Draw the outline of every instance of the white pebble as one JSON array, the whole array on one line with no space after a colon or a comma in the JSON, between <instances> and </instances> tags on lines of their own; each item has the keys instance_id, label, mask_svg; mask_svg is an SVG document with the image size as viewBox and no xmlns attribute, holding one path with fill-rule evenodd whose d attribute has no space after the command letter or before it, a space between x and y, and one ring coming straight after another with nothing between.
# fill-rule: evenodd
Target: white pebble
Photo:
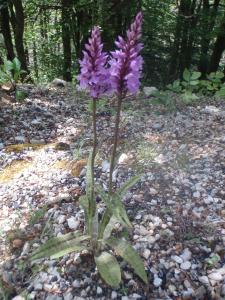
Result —
<instances>
[{"instance_id":1,"label":"white pebble","mask_svg":"<svg viewBox=\"0 0 225 300\"><path fill-rule=\"evenodd\" d=\"M185 270L189 270L191 268L191 264L190 261L186 261L184 262L180 265L181 269Z\"/></svg>"},{"instance_id":2,"label":"white pebble","mask_svg":"<svg viewBox=\"0 0 225 300\"><path fill-rule=\"evenodd\" d=\"M158 277L155 277L153 283L155 287L157 287L161 286L162 282L162 279Z\"/></svg>"}]
</instances>

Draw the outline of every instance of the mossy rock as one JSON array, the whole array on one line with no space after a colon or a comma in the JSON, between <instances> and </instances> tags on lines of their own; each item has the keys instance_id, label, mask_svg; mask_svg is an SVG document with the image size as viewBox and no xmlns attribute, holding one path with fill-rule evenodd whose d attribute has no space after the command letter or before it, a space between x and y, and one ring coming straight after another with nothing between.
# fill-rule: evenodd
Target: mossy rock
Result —
<instances>
[{"instance_id":1,"label":"mossy rock","mask_svg":"<svg viewBox=\"0 0 225 300\"><path fill-rule=\"evenodd\" d=\"M78 177L79 177L81 172L83 169L87 164L87 159L80 159L82 160L77 160L69 162L71 161L67 160L61 160L54 163L52 167L56 169L59 169L66 170L70 171L73 176Z\"/></svg>"},{"instance_id":2,"label":"mossy rock","mask_svg":"<svg viewBox=\"0 0 225 300\"><path fill-rule=\"evenodd\" d=\"M66 143L62 142L60 142L55 145L55 150L64 151L69 151L70 149L70 145Z\"/></svg>"},{"instance_id":3,"label":"mossy rock","mask_svg":"<svg viewBox=\"0 0 225 300\"><path fill-rule=\"evenodd\" d=\"M23 144L18 144L10 145L5 147L5 151L9 153L9 152L13 152L17 153L21 152L26 149L31 148L34 150L36 150L41 148L45 146L44 142L43 144L39 143L41 144L33 144L25 143Z\"/></svg>"},{"instance_id":4,"label":"mossy rock","mask_svg":"<svg viewBox=\"0 0 225 300\"><path fill-rule=\"evenodd\" d=\"M23 170L27 169L33 165L33 164L34 163L23 160L18 160L14 161L9 165L6 167L1 171L0 172L0 183L5 183L15 178L15 176L21 173L22 173Z\"/></svg>"},{"instance_id":5,"label":"mossy rock","mask_svg":"<svg viewBox=\"0 0 225 300\"><path fill-rule=\"evenodd\" d=\"M76 177L79 177L81 172L83 169L87 164L87 160L86 159L82 159L74 162L72 162L71 167L71 174Z\"/></svg>"}]
</instances>

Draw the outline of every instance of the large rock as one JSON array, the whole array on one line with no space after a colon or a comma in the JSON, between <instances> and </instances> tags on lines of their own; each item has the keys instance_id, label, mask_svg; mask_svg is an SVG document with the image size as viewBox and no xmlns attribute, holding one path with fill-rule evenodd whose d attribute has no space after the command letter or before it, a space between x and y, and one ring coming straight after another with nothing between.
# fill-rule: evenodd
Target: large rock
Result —
<instances>
[{"instance_id":1,"label":"large rock","mask_svg":"<svg viewBox=\"0 0 225 300\"><path fill-rule=\"evenodd\" d=\"M66 87L67 83L66 81L58 78L56 78L52 81L52 85L56 86L57 87Z\"/></svg>"},{"instance_id":2,"label":"large rock","mask_svg":"<svg viewBox=\"0 0 225 300\"><path fill-rule=\"evenodd\" d=\"M143 88L143 93L144 91L145 96L150 97L148 96L152 96L159 90L155 87L147 87L147 86Z\"/></svg>"}]
</instances>

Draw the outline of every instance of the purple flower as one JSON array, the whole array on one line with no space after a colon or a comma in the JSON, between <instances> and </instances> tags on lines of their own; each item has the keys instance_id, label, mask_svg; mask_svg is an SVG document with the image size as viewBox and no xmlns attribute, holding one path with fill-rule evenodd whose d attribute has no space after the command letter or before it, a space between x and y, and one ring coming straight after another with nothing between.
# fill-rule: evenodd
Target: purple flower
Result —
<instances>
[{"instance_id":1,"label":"purple flower","mask_svg":"<svg viewBox=\"0 0 225 300\"><path fill-rule=\"evenodd\" d=\"M120 35L115 43L118 49L117 51L111 52L112 57L110 61L110 72L112 88L118 94L130 92L131 94L135 94L138 90L140 85L140 80L143 62L140 52L144 46L139 42L141 37L141 31L143 16L141 12L139 12L136 17L130 28L127 32L127 36L124 40Z\"/></svg>"},{"instance_id":2,"label":"purple flower","mask_svg":"<svg viewBox=\"0 0 225 300\"><path fill-rule=\"evenodd\" d=\"M78 77L80 84L81 89L86 89L90 94L93 98L98 99L102 94L110 92L111 87L110 80L109 71L106 67L108 59L108 55L106 53L102 52L103 48L103 43L102 45L100 31L99 27L95 26L92 30L91 36L89 39L87 44L85 45L86 51L83 51L83 60L79 61L81 69L81 73Z\"/></svg>"}]
</instances>

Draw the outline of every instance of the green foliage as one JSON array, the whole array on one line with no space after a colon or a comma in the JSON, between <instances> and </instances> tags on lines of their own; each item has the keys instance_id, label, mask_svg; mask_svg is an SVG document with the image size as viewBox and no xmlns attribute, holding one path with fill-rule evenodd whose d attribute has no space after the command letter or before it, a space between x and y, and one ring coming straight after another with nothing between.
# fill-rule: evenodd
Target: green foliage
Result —
<instances>
[{"instance_id":1,"label":"green foliage","mask_svg":"<svg viewBox=\"0 0 225 300\"><path fill-rule=\"evenodd\" d=\"M90 237L86 235L82 235L79 233L69 233L62 236L53 238L49 240L35 251L30 259L34 260L42 258L46 256L52 258L50 259L55 259L65 255L66 254L73 252L79 252L82 250L87 248L87 243L85 246L83 242L90 240Z\"/></svg>"},{"instance_id":2,"label":"green foliage","mask_svg":"<svg viewBox=\"0 0 225 300\"><path fill-rule=\"evenodd\" d=\"M135 176L129 180L110 197L104 191L99 185L96 185L95 191L103 200L106 206L106 210L100 223L99 224L97 208L95 212L94 218L91 209L91 190L90 188L92 184L91 176L91 154L90 156L87 169L87 184L89 184L89 188L86 188L86 195L79 197L80 204L84 210L85 216L85 226L89 234L84 236L81 232L75 233L72 232L49 240L33 253L32 260L40 259L47 256L52 259L56 259L66 254L73 252L79 252L85 249L89 250L94 253L95 262L100 274L107 284L114 286L118 286L121 280L121 274L120 267L115 257L104 250L106 245L111 247L119 255L134 268L135 273L145 282L147 283L147 277L145 272L143 263L140 257L128 243L121 239L115 239L112 235L115 228L116 224L120 224L126 228L132 226L130 222L121 199L131 187L137 183L141 176Z\"/></svg>"},{"instance_id":3,"label":"green foliage","mask_svg":"<svg viewBox=\"0 0 225 300\"><path fill-rule=\"evenodd\" d=\"M14 89L16 88L16 84L19 80L22 73L20 61L16 58L14 58L13 61L5 60L3 65L1 65L0 70L0 84L5 84L10 83Z\"/></svg>"},{"instance_id":4,"label":"green foliage","mask_svg":"<svg viewBox=\"0 0 225 300\"><path fill-rule=\"evenodd\" d=\"M102 252L99 256L95 256L95 262L99 271L99 272L102 277L106 282L108 284L111 286L116 287L118 286L121 280L121 274L120 267L115 257L111 254L107 252Z\"/></svg>"},{"instance_id":5,"label":"green foliage","mask_svg":"<svg viewBox=\"0 0 225 300\"><path fill-rule=\"evenodd\" d=\"M216 92L215 96L219 98L225 98L225 85L222 85L220 89Z\"/></svg>"},{"instance_id":6,"label":"green foliage","mask_svg":"<svg viewBox=\"0 0 225 300\"><path fill-rule=\"evenodd\" d=\"M165 91L159 91L155 94L155 98L153 99L152 103L158 105L162 105L169 111L175 111L180 102L182 104L190 104L198 100L200 95L214 95L219 98L221 97L225 97L225 87L223 83L224 73L219 71L217 72L213 72L207 75L205 79L200 79L201 75L201 72L192 71L185 69L182 76L182 80L176 80L172 83L167 85ZM176 101L174 95L178 95Z\"/></svg>"},{"instance_id":7,"label":"green foliage","mask_svg":"<svg viewBox=\"0 0 225 300\"><path fill-rule=\"evenodd\" d=\"M152 101L152 104L157 105L161 105L165 107L167 111L171 112L176 110L176 102L173 96L173 94L170 90L166 90L164 91L160 91L156 92L155 96Z\"/></svg>"},{"instance_id":8,"label":"green foliage","mask_svg":"<svg viewBox=\"0 0 225 300\"><path fill-rule=\"evenodd\" d=\"M29 221L29 224L32 226L38 223L40 220L41 219L43 218L46 212L47 208L46 204L44 207L37 210L32 213L31 214Z\"/></svg>"},{"instance_id":9,"label":"green foliage","mask_svg":"<svg viewBox=\"0 0 225 300\"><path fill-rule=\"evenodd\" d=\"M206 263L207 263L209 267L214 267L220 260L221 259L219 255L217 254L214 255L206 259Z\"/></svg>"},{"instance_id":10,"label":"green foliage","mask_svg":"<svg viewBox=\"0 0 225 300\"><path fill-rule=\"evenodd\" d=\"M127 243L128 242L121 239L120 240L113 237L111 237L105 241L109 246L115 250L118 255L119 255L128 263L133 267L136 274L146 283L147 283L147 276L145 270L144 265L140 257L132 247L132 246Z\"/></svg>"}]
</instances>

